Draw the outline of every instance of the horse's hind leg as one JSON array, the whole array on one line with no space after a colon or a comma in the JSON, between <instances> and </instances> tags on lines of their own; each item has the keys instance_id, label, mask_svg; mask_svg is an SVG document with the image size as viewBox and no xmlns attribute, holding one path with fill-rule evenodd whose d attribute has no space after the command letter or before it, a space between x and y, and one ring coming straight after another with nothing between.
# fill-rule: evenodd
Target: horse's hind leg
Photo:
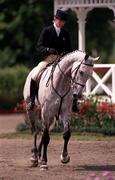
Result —
<instances>
[{"instance_id":1,"label":"horse's hind leg","mask_svg":"<svg viewBox=\"0 0 115 180\"><path fill-rule=\"evenodd\" d=\"M38 158L37 143L37 138L38 132L36 128L35 121L35 111L33 110L28 110L28 107L26 110L29 121L30 121L31 129L33 136L34 144L32 150L32 157L30 159L32 163L32 166L35 167L38 165ZM25 105L29 106L28 105L28 104ZM28 102L27 100L26 104L27 102Z\"/></svg>"},{"instance_id":2,"label":"horse's hind leg","mask_svg":"<svg viewBox=\"0 0 115 180\"><path fill-rule=\"evenodd\" d=\"M63 120L64 127L64 131L63 136L64 142L63 151L61 155L61 162L64 163L68 163L70 160L70 158L68 154L68 144L71 134L69 122L66 122L66 124Z\"/></svg>"},{"instance_id":3,"label":"horse's hind leg","mask_svg":"<svg viewBox=\"0 0 115 180\"><path fill-rule=\"evenodd\" d=\"M34 145L31 151L32 153L32 155L30 159L32 164L32 167L34 167L38 166L38 156L37 143L37 138L38 132L37 131L33 133Z\"/></svg>"},{"instance_id":4,"label":"horse's hind leg","mask_svg":"<svg viewBox=\"0 0 115 180\"><path fill-rule=\"evenodd\" d=\"M39 144L38 147L38 159L39 157L38 162L41 163L41 155L43 144L43 139L42 136ZM43 132L42 133L43 135Z\"/></svg>"},{"instance_id":5,"label":"horse's hind leg","mask_svg":"<svg viewBox=\"0 0 115 180\"><path fill-rule=\"evenodd\" d=\"M46 128L43 129L43 134L42 135L40 144L38 149L38 153L41 157L41 149L43 145L43 149L41 161L41 167L40 165L41 170L46 170L48 168L47 163L47 149L50 139L49 134L49 130Z\"/></svg>"}]
</instances>

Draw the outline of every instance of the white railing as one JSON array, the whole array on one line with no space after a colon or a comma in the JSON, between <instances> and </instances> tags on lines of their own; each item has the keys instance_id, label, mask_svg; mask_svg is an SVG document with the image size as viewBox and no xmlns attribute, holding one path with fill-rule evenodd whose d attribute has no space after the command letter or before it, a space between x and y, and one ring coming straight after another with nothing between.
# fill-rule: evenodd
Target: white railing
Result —
<instances>
[{"instance_id":1,"label":"white railing","mask_svg":"<svg viewBox=\"0 0 115 180\"><path fill-rule=\"evenodd\" d=\"M115 6L115 0L54 0L54 2L58 7L61 6L65 6L65 5L70 7L73 6L75 7L76 6L78 7L81 6L79 7L84 6L82 7L87 6L107 6L107 5L111 6Z\"/></svg>"},{"instance_id":2,"label":"white railing","mask_svg":"<svg viewBox=\"0 0 115 180\"><path fill-rule=\"evenodd\" d=\"M112 102L115 102L115 64L96 64L94 67L93 75L92 78L87 81L86 86L85 94L86 96L91 95L95 95L99 93L99 88L101 88L105 94L111 98ZM105 71L103 74L103 69ZM95 86L93 82L95 81ZM98 72L101 70L102 72ZM100 73L101 75L101 76L99 75Z\"/></svg>"}]
</instances>

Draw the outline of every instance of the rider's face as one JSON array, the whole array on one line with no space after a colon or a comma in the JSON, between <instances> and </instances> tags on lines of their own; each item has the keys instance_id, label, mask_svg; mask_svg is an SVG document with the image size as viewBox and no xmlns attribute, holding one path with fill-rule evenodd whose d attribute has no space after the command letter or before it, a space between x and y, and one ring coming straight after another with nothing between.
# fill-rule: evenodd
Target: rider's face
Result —
<instances>
[{"instance_id":1,"label":"rider's face","mask_svg":"<svg viewBox=\"0 0 115 180\"><path fill-rule=\"evenodd\" d=\"M65 21L60 19L57 19L56 17L55 22L56 26L60 28L61 28L65 25Z\"/></svg>"}]
</instances>

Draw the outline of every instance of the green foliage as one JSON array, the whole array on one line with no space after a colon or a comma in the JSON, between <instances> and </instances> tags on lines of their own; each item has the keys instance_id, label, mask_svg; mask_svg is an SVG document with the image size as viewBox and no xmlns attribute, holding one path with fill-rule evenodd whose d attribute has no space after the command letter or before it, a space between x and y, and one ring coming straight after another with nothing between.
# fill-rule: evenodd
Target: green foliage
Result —
<instances>
[{"instance_id":1,"label":"green foliage","mask_svg":"<svg viewBox=\"0 0 115 180\"><path fill-rule=\"evenodd\" d=\"M21 101L23 98L23 89L26 78L29 71L30 70L26 67L22 66L15 66L17 67L10 68L0 69L0 109L7 109L14 108L17 102Z\"/></svg>"},{"instance_id":2,"label":"green foliage","mask_svg":"<svg viewBox=\"0 0 115 180\"><path fill-rule=\"evenodd\" d=\"M109 63L109 60L110 58L114 60L115 59L115 55L114 57L112 57L113 51L115 47L115 28L113 18L114 20L114 15L113 11L107 8L102 8L104 9L98 8L96 8L94 9L88 13L87 19L86 30L86 47L88 52L94 51L96 53L101 57L101 61L103 61L98 63Z\"/></svg>"},{"instance_id":3,"label":"green foliage","mask_svg":"<svg viewBox=\"0 0 115 180\"><path fill-rule=\"evenodd\" d=\"M53 0L22 0L24 1L16 0L1 0L0 3L0 56L1 58L0 63L0 67L7 67L5 66L11 67L17 64L23 64L32 67L36 65L39 61L38 55L35 56L35 46L38 38L43 27L51 24L53 17ZM112 10L106 9L107 8L102 9L98 8L100 9L95 9L89 12L87 19L86 28L86 50L89 52L96 50L98 55L100 55L104 64L111 57L112 60L114 60L112 53L114 54L115 45L114 47L115 38L115 34L113 20L114 16ZM72 10L69 10L69 15L66 27L69 31L71 36L72 51L73 50L78 48L77 40L78 42L78 29L77 18L75 14Z\"/></svg>"},{"instance_id":4,"label":"green foliage","mask_svg":"<svg viewBox=\"0 0 115 180\"><path fill-rule=\"evenodd\" d=\"M33 52L35 48L35 43L39 35L41 30L44 25L45 24L49 23L49 19L51 18L51 14L53 14L53 5L51 0L44 0L44 3L42 0L36 1L38 0L22 0L24 1L16 0L18 1L10 0L4 0L0 1L0 10L1 8L0 15L0 53L1 59L0 66L2 67L9 66L13 66L13 65L23 63L28 65L32 65L39 62L32 62L33 60ZM47 8L48 8L49 15L47 17ZM45 6L43 5L47 3L47 7Z\"/></svg>"},{"instance_id":5,"label":"green foliage","mask_svg":"<svg viewBox=\"0 0 115 180\"><path fill-rule=\"evenodd\" d=\"M21 124L17 125L16 130L16 132L20 132L29 131L30 130L30 126L28 124L24 123L19 123Z\"/></svg>"}]
</instances>

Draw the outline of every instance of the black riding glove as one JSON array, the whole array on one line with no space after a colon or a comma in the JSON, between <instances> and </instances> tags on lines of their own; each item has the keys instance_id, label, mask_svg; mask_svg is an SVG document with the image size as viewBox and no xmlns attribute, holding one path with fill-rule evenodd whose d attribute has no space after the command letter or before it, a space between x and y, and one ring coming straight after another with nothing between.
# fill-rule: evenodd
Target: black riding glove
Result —
<instances>
[{"instance_id":1,"label":"black riding glove","mask_svg":"<svg viewBox=\"0 0 115 180\"><path fill-rule=\"evenodd\" d=\"M57 55L58 53L55 49L51 48L47 48L47 51L49 55L52 54Z\"/></svg>"}]
</instances>

